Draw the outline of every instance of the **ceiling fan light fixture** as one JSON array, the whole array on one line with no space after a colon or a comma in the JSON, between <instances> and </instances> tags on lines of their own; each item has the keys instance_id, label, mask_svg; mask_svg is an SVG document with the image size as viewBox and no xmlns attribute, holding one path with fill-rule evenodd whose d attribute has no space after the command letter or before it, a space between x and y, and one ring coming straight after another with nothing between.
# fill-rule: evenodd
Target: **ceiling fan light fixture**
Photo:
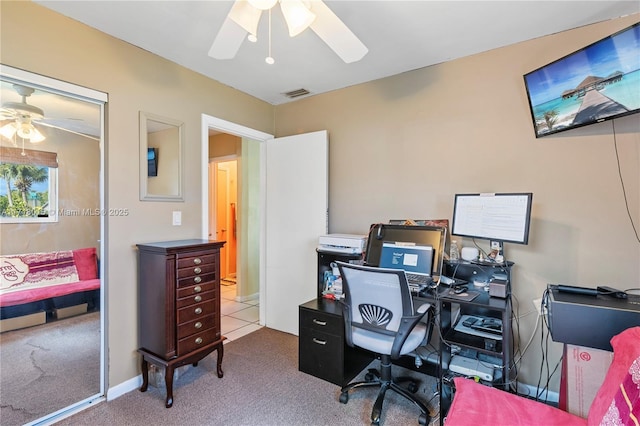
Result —
<instances>
[{"instance_id":1,"label":"ceiling fan light fixture","mask_svg":"<svg viewBox=\"0 0 640 426\"><path fill-rule=\"evenodd\" d=\"M316 15L307 8L301 0L280 0L281 9L288 27L290 36L295 37L306 29L312 24L316 17Z\"/></svg>"},{"instance_id":2,"label":"ceiling fan light fixture","mask_svg":"<svg viewBox=\"0 0 640 426\"><path fill-rule=\"evenodd\" d=\"M0 128L0 134L6 138L12 140L14 137L17 131L17 125L15 122L11 122L7 124L6 124Z\"/></svg>"},{"instance_id":3,"label":"ceiling fan light fixture","mask_svg":"<svg viewBox=\"0 0 640 426\"><path fill-rule=\"evenodd\" d=\"M248 3L255 8L262 10L267 10L272 8L279 1L277 0L248 0Z\"/></svg>"},{"instance_id":4,"label":"ceiling fan light fixture","mask_svg":"<svg viewBox=\"0 0 640 426\"><path fill-rule=\"evenodd\" d=\"M33 125L31 122L27 121L18 124L17 131L17 136L28 140L32 143L37 143L42 142L45 138Z\"/></svg>"},{"instance_id":5,"label":"ceiling fan light fixture","mask_svg":"<svg viewBox=\"0 0 640 426\"><path fill-rule=\"evenodd\" d=\"M232 20L250 34L255 37L257 34L257 29L262 11L254 7L248 1L236 1L233 6L228 16Z\"/></svg>"}]
</instances>

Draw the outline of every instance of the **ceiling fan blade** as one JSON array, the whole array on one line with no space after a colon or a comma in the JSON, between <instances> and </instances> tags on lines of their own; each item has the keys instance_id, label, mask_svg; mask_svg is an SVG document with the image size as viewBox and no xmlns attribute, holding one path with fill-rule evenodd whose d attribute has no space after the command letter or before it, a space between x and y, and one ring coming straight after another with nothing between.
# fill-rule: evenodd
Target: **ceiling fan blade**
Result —
<instances>
[{"instance_id":1,"label":"ceiling fan blade","mask_svg":"<svg viewBox=\"0 0 640 426\"><path fill-rule=\"evenodd\" d=\"M100 138L92 134L85 133L80 131L77 131L57 125L49 122L39 121L35 121L32 123L36 126L42 126L50 128L57 129L70 133L91 139L93 140L100 141Z\"/></svg>"},{"instance_id":2,"label":"ceiling fan blade","mask_svg":"<svg viewBox=\"0 0 640 426\"><path fill-rule=\"evenodd\" d=\"M13 111L2 108L0 110L0 120L16 119L15 118L16 116L14 112Z\"/></svg>"},{"instance_id":3,"label":"ceiling fan blade","mask_svg":"<svg viewBox=\"0 0 640 426\"><path fill-rule=\"evenodd\" d=\"M230 11L216 37L208 53L209 56L218 59L230 59L235 57L248 32L255 35L261 14L261 10L252 7L247 1L237 0L233 5Z\"/></svg>"},{"instance_id":4,"label":"ceiling fan blade","mask_svg":"<svg viewBox=\"0 0 640 426\"><path fill-rule=\"evenodd\" d=\"M346 63L354 62L363 58L369 50L333 12L323 1L310 1L311 11L316 14L316 18L310 26L313 31Z\"/></svg>"},{"instance_id":5,"label":"ceiling fan blade","mask_svg":"<svg viewBox=\"0 0 640 426\"><path fill-rule=\"evenodd\" d=\"M216 59L232 59L236 54L247 35L246 31L227 16L210 49L208 55Z\"/></svg>"}]
</instances>

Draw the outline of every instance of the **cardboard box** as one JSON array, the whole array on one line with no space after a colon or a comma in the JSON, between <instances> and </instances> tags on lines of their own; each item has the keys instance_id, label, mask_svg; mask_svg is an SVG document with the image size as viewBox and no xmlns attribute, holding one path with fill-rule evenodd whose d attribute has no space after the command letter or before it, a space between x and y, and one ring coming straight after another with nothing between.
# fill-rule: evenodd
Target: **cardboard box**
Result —
<instances>
[{"instance_id":1,"label":"cardboard box","mask_svg":"<svg viewBox=\"0 0 640 426\"><path fill-rule=\"evenodd\" d=\"M560 400L566 404L565 410L571 413L584 418L588 416L589 408L602 384L613 359L613 352L581 346L567 344L564 348L563 377ZM563 390L565 394L563 398L562 394Z\"/></svg>"}]
</instances>

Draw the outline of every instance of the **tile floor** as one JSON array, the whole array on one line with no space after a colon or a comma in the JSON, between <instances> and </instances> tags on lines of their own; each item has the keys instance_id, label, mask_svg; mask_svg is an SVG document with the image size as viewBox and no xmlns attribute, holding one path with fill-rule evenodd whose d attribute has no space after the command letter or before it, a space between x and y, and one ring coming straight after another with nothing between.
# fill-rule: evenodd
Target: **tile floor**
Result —
<instances>
[{"instance_id":1,"label":"tile floor","mask_svg":"<svg viewBox=\"0 0 640 426\"><path fill-rule=\"evenodd\" d=\"M221 285L221 329L222 333L227 339L225 343L235 340L262 327L259 323L259 299L243 302L238 302L235 300L236 294L236 285Z\"/></svg>"}]
</instances>

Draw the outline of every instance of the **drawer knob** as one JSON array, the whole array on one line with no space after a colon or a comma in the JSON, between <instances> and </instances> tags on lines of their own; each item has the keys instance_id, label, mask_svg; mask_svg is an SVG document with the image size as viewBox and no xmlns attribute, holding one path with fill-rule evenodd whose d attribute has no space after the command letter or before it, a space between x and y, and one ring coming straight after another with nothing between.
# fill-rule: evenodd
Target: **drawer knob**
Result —
<instances>
[{"instance_id":1,"label":"drawer knob","mask_svg":"<svg viewBox=\"0 0 640 426\"><path fill-rule=\"evenodd\" d=\"M202 299L203 298L199 295L198 295L194 297L195 302L200 302Z\"/></svg>"},{"instance_id":2,"label":"drawer knob","mask_svg":"<svg viewBox=\"0 0 640 426\"><path fill-rule=\"evenodd\" d=\"M195 339L195 343L197 344L201 344L203 341L204 340L200 337L199 337Z\"/></svg>"},{"instance_id":3,"label":"drawer knob","mask_svg":"<svg viewBox=\"0 0 640 426\"><path fill-rule=\"evenodd\" d=\"M194 277L194 282L196 283L200 283L202 280L203 279L199 276L195 276L197 277Z\"/></svg>"},{"instance_id":4,"label":"drawer knob","mask_svg":"<svg viewBox=\"0 0 640 426\"><path fill-rule=\"evenodd\" d=\"M314 318L313 321L316 324L322 326L326 326L327 324L327 322L325 321L321 321Z\"/></svg>"},{"instance_id":5,"label":"drawer knob","mask_svg":"<svg viewBox=\"0 0 640 426\"><path fill-rule=\"evenodd\" d=\"M196 274L200 274L202 271L200 267L196 267L195 269L194 267L194 273Z\"/></svg>"},{"instance_id":6,"label":"drawer knob","mask_svg":"<svg viewBox=\"0 0 640 426\"><path fill-rule=\"evenodd\" d=\"M320 345L326 345L327 342L326 341L315 338L313 338L313 342Z\"/></svg>"},{"instance_id":7,"label":"drawer knob","mask_svg":"<svg viewBox=\"0 0 640 426\"><path fill-rule=\"evenodd\" d=\"M197 293L201 292L202 290L203 289L199 286L197 286L194 288L194 292Z\"/></svg>"},{"instance_id":8,"label":"drawer knob","mask_svg":"<svg viewBox=\"0 0 640 426\"><path fill-rule=\"evenodd\" d=\"M198 307L199 308L196 308L194 312L196 313L194 314L201 314L202 312L202 308Z\"/></svg>"},{"instance_id":9,"label":"drawer knob","mask_svg":"<svg viewBox=\"0 0 640 426\"><path fill-rule=\"evenodd\" d=\"M202 263L202 260L199 258L194 258L193 263L194 261L194 264L198 265Z\"/></svg>"},{"instance_id":10,"label":"drawer knob","mask_svg":"<svg viewBox=\"0 0 640 426\"><path fill-rule=\"evenodd\" d=\"M202 323L200 322L196 322L195 324L195 328L198 329L200 329L202 327Z\"/></svg>"}]
</instances>

